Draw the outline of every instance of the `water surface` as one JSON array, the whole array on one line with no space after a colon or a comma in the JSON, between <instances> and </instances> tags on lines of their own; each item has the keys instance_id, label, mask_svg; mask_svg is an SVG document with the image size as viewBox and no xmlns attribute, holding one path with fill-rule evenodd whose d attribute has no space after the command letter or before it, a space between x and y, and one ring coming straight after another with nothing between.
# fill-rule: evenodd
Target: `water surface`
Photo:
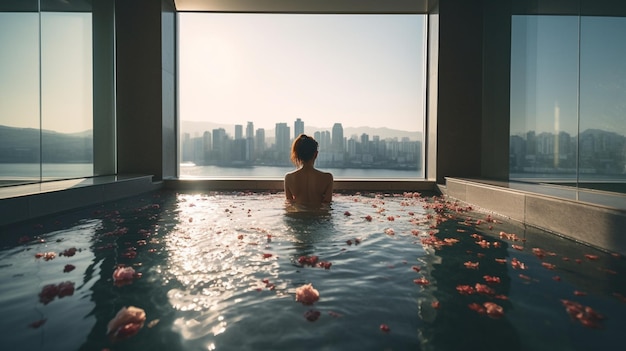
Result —
<instances>
[{"instance_id":1,"label":"water surface","mask_svg":"<svg viewBox=\"0 0 626 351\"><path fill-rule=\"evenodd\" d=\"M161 350L410 350L581 350L613 348L622 344L626 313L625 259L571 241L494 218L441 198L384 194L336 195L330 208L312 213L286 211L283 194L239 193L176 193L162 191L29 223L1 228L0 277L1 344L13 350ZM137 335L123 341L112 341L106 334L107 324L124 305L144 308L148 319ZM563 300L579 303L605 316L591 328L566 312ZM38 297L44 285L74 282L74 293L45 303ZM131 266L143 275L129 284L117 287L112 280L113 269L120 264ZM295 289L309 282L320 292L320 300L309 307L295 301ZM471 310L470 303L482 306L485 302L494 302L503 308L502 317ZM458 286L489 285L493 293L459 294ZM331 267L303 265L298 259L313 256ZM321 312L317 321L306 320L305 315L310 310ZM56 252L55 259L36 258L37 253ZM500 278L498 284L487 284L484 275ZM71 247L78 249L73 256L58 255ZM511 263L515 257L526 269L515 269ZM77 267L69 273L62 272L68 263ZM478 263L476 269L466 268L466 262Z\"/></svg>"}]
</instances>

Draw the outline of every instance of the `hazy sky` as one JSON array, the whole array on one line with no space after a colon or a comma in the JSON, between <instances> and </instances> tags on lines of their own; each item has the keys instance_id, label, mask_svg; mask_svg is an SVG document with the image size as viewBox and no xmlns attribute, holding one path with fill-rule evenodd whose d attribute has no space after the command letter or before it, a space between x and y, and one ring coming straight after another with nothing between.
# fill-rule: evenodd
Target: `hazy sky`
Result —
<instances>
[{"instance_id":1,"label":"hazy sky","mask_svg":"<svg viewBox=\"0 0 626 351\"><path fill-rule=\"evenodd\" d=\"M330 127L336 122L341 122L344 127L357 126L386 127L415 131L422 131L424 103L424 71L425 17L420 15L365 15L237 14L179 13L179 108L181 120L202 121L245 125L247 121L253 121L255 128L274 128L277 122L287 122L291 127L295 118L301 118L307 126Z\"/></svg>"},{"instance_id":2,"label":"hazy sky","mask_svg":"<svg viewBox=\"0 0 626 351\"><path fill-rule=\"evenodd\" d=\"M38 13L0 13L0 47L3 51L0 55L0 124L15 127L40 128L40 105L42 118L41 126L46 129L62 132L79 132L91 129L93 124L92 91L92 34L91 13L41 13L41 21ZM40 43L40 32L39 23L41 23L41 46ZM41 73L41 95L40 92L40 71ZM39 57L41 53L41 68Z\"/></svg>"},{"instance_id":3,"label":"hazy sky","mask_svg":"<svg viewBox=\"0 0 626 351\"><path fill-rule=\"evenodd\" d=\"M179 60L179 107L181 120L205 120L219 123L242 124L252 120L257 128L274 128L276 122L287 122L291 127L295 118L301 118L307 126L329 128L337 121L347 127L372 126L421 131L424 105L424 51L425 17L420 15L299 15L179 13ZM580 129L595 128L626 133L626 17L514 16L512 24L511 111L511 132L515 134L530 130L552 132L556 129L576 135L580 113ZM43 128L63 132L79 132L92 128L92 76L91 13L47 13L41 13L41 43L38 13L0 13L0 125L39 128L40 102Z\"/></svg>"}]
</instances>

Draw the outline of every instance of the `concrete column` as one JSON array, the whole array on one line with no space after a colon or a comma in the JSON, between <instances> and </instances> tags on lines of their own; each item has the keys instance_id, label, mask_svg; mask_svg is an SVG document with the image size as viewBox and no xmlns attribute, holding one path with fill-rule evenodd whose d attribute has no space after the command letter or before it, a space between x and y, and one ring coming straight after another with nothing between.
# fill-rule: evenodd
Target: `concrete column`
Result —
<instances>
[{"instance_id":1,"label":"concrete column","mask_svg":"<svg viewBox=\"0 0 626 351\"><path fill-rule=\"evenodd\" d=\"M481 176L485 178L507 180L509 176L510 100L511 29L511 1L495 0L484 0L483 35L483 84L481 134Z\"/></svg>"},{"instance_id":2,"label":"concrete column","mask_svg":"<svg viewBox=\"0 0 626 351\"><path fill-rule=\"evenodd\" d=\"M163 65L163 37L169 37L166 51L173 51L174 42L175 18L166 17L173 14L173 0L158 1L150 0L118 0L115 7L117 52L117 146L118 174L152 174L157 181L174 174L172 153L175 159L175 117L174 63L170 63L166 69ZM164 36L164 21L166 30L173 32Z\"/></svg>"},{"instance_id":3,"label":"concrete column","mask_svg":"<svg viewBox=\"0 0 626 351\"><path fill-rule=\"evenodd\" d=\"M109 175L116 174L115 121L116 117L115 104L115 22L114 18L115 0L92 0L93 69L93 158L94 175Z\"/></svg>"},{"instance_id":4,"label":"concrete column","mask_svg":"<svg viewBox=\"0 0 626 351\"><path fill-rule=\"evenodd\" d=\"M436 118L437 132L437 144L436 179L438 183L444 183L445 176L470 177L477 177L481 175L482 105L482 91L483 43L482 39L483 21L482 0L439 0L438 74L438 85Z\"/></svg>"}]
</instances>

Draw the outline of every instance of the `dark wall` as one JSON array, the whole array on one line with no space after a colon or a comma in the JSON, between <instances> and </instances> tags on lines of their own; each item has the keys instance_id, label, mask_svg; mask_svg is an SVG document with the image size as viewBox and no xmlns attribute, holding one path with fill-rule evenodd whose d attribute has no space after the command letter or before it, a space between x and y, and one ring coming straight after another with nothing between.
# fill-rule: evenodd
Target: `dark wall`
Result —
<instances>
[{"instance_id":1,"label":"dark wall","mask_svg":"<svg viewBox=\"0 0 626 351\"><path fill-rule=\"evenodd\" d=\"M444 183L447 176L466 177L476 177L481 175L481 148L482 130L481 126L482 110L482 82L483 44L482 37L483 23L482 0L439 0L439 34L438 65L437 146L436 178L438 183Z\"/></svg>"},{"instance_id":2,"label":"dark wall","mask_svg":"<svg viewBox=\"0 0 626 351\"><path fill-rule=\"evenodd\" d=\"M509 1L495 0L484 0L483 21L483 83L481 134L481 177L495 179L509 179L509 145L510 123L510 85L511 41L511 5Z\"/></svg>"},{"instance_id":3,"label":"dark wall","mask_svg":"<svg viewBox=\"0 0 626 351\"><path fill-rule=\"evenodd\" d=\"M165 9L161 1L145 0L122 0L116 2L117 80L117 124L118 174L152 174L155 180L163 179L164 172L164 162L172 152L168 147L168 154L164 153L164 126L164 101L173 99L174 93L171 88L165 90L168 96L163 97L164 79L168 76L173 77L173 72L165 76L162 64L162 20L162 13ZM173 123L171 116L173 112L168 107L167 120L169 124ZM167 87L171 86L170 82L166 82Z\"/></svg>"},{"instance_id":4,"label":"dark wall","mask_svg":"<svg viewBox=\"0 0 626 351\"><path fill-rule=\"evenodd\" d=\"M114 21L115 0L92 0L93 68L93 155L94 175L110 175L116 173L116 141L115 128L116 108L115 103L116 99L115 76L115 25Z\"/></svg>"}]
</instances>

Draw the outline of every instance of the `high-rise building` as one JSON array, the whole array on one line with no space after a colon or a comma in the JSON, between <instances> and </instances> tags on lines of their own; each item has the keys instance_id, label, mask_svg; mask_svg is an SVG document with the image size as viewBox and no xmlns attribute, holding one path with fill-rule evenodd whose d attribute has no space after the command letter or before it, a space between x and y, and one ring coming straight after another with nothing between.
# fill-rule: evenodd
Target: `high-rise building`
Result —
<instances>
[{"instance_id":1,"label":"high-rise building","mask_svg":"<svg viewBox=\"0 0 626 351\"><path fill-rule=\"evenodd\" d=\"M246 161L253 161L256 159L256 155L254 139L254 127L253 122L247 122L245 137L246 141L245 149L246 147Z\"/></svg>"},{"instance_id":2,"label":"high-rise building","mask_svg":"<svg viewBox=\"0 0 626 351\"><path fill-rule=\"evenodd\" d=\"M343 128L341 123L335 123L332 128L332 150L333 152L337 152L339 153L344 152L344 141Z\"/></svg>"},{"instance_id":3,"label":"high-rise building","mask_svg":"<svg viewBox=\"0 0 626 351\"><path fill-rule=\"evenodd\" d=\"M357 152L357 138L354 138L354 137L347 140L347 152L350 159L351 157L351 159L355 157Z\"/></svg>"},{"instance_id":4,"label":"high-rise building","mask_svg":"<svg viewBox=\"0 0 626 351\"><path fill-rule=\"evenodd\" d=\"M256 130L255 146L255 150L257 157L262 157L265 151L266 146L265 139L265 131L262 127Z\"/></svg>"},{"instance_id":5,"label":"high-rise building","mask_svg":"<svg viewBox=\"0 0 626 351\"><path fill-rule=\"evenodd\" d=\"M198 137L194 137L192 140L193 146L193 153L192 162L196 164L202 164L205 160L205 155L203 145L203 138Z\"/></svg>"},{"instance_id":6,"label":"high-rise building","mask_svg":"<svg viewBox=\"0 0 626 351\"><path fill-rule=\"evenodd\" d=\"M365 133L363 133L360 138L361 142L361 152L365 154L368 154L370 150L369 135Z\"/></svg>"},{"instance_id":7,"label":"high-rise building","mask_svg":"<svg viewBox=\"0 0 626 351\"><path fill-rule=\"evenodd\" d=\"M206 130L203 134L203 140L202 144L203 144L205 162L207 161L210 156L212 148L212 137L211 132L207 131Z\"/></svg>"},{"instance_id":8,"label":"high-rise building","mask_svg":"<svg viewBox=\"0 0 626 351\"><path fill-rule=\"evenodd\" d=\"M361 139L361 143L365 144L369 142L369 135L365 133L363 133L360 138Z\"/></svg>"},{"instance_id":9,"label":"high-rise building","mask_svg":"<svg viewBox=\"0 0 626 351\"><path fill-rule=\"evenodd\" d=\"M253 122L247 122L246 131L246 137L247 139L254 138L254 127Z\"/></svg>"},{"instance_id":10,"label":"high-rise building","mask_svg":"<svg viewBox=\"0 0 626 351\"><path fill-rule=\"evenodd\" d=\"M243 126L238 124L236 125L235 126L235 140L238 140L243 139Z\"/></svg>"},{"instance_id":11,"label":"high-rise building","mask_svg":"<svg viewBox=\"0 0 626 351\"><path fill-rule=\"evenodd\" d=\"M242 138L233 141L230 156L231 154L229 161L240 164L246 161L249 161L249 157L247 145L247 140Z\"/></svg>"},{"instance_id":12,"label":"high-rise building","mask_svg":"<svg viewBox=\"0 0 626 351\"><path fill-rule=\"evenodd\" d=\"M276 157L277 160L281 162L284 160L288 161L289 157L288 156L290 152L290 127L285 123L276 123L275 132Z\"/></svg>"},{"instance_id":13,"label":"high-rise building","mask_svg":"<svg viewBox=\"0 0 626 351\"><path fill-rule=\"evenodd\" d=\"M331 144L331 135L329 131L322 131L321 130L319 139L316 138L317 142L318 140L320 150L326 151L330 150Z\"/></svg>"},{"instance_id":14,"label":"high-rise building","mask_svg":"<svg viewBox=\"0 0 626 351\"><path fill-rule=\"evenodd\" d=\"M224 128L220 128L212 130L213 138L212 142L213 144L213 158L217 160L226 160L226 149L227 151L226 143L228 139Z\"/></svg>"},{"instance_id":15,"label":"high-rise building","mask_svg":"<svg viewBox=\"0 0 626 351\"><path fill-rule=\"evenodd\" d=\"M296 139L300 134L304 134L304 123L300 118L296 118L298 119L294 122L294 139Z\"/></svg>"},{"instance_id":16,"label":"high-rise building","mask_svg":"<svg viewBox=\"0 0 626 351\"><path fill-rule=\"evenodd\" d=\"M181 144L182 144L182 152L181 158L182 156L182 162L188 162L192 160L193 156L193 151L192 149L193 145L191 141L191 137L189 133L183 133Z\"/></svg>"}]
</instances>

